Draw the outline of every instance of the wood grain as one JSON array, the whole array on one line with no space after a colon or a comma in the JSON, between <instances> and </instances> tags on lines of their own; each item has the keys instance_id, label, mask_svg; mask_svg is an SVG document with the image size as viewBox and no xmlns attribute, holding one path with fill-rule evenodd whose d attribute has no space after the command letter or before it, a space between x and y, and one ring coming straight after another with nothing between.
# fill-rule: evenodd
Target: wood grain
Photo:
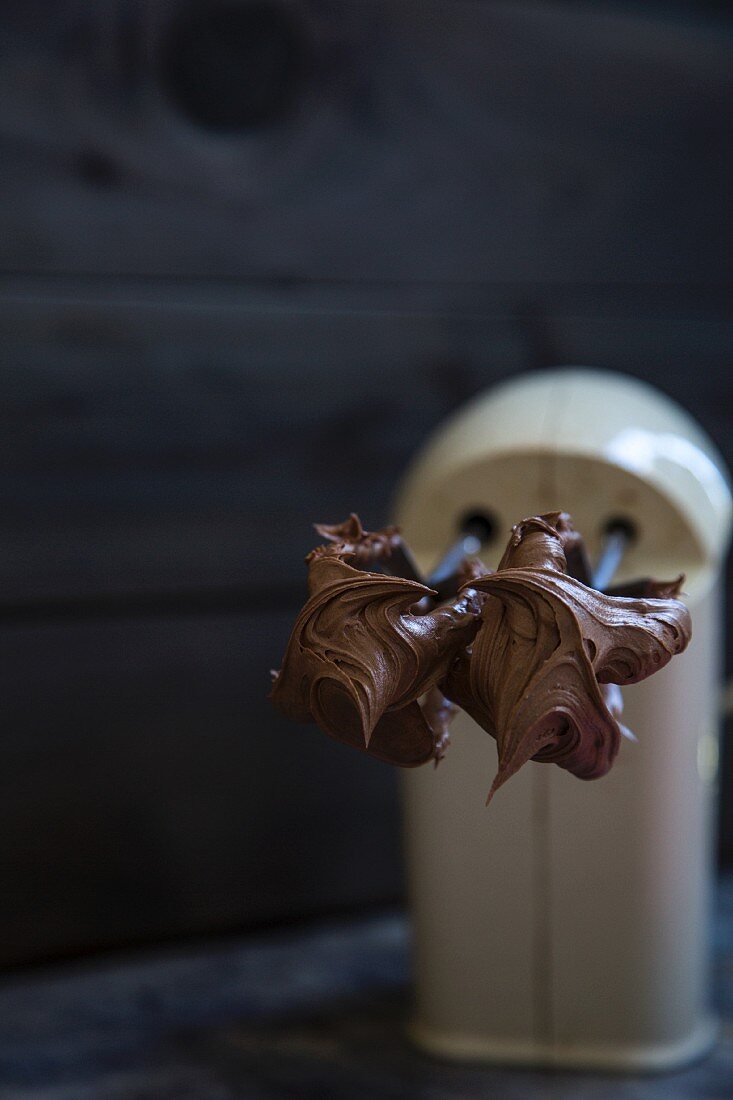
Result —
<instances>
[{"instance_id":1,"label":"wood grain","mask_svg":"<svg viewBox=\"0 0 733 1100\"><path fill-rule=\"evenodd\" d=\"M730 94L729 47L722 22L692 6L678 18L598 4L463 0L373 0L351 3L305 0L288 5L306 61L289 114L276 125L222 134L193 122L173 104L162 59L184 3L108 2L99 5L43 5L45 19L17 1L2 26L2 52L10 58L0 77L0 132L6 150L0 192L0 267L7 270L253 278L440 281L719 282L731 260L720 230L726 208L726 110ZM199 80L205 83L219 62L202 45Z\"/></svg>"},{"instance_id":2,"label":"wood grain","mask_svg":"<svg viewBox=\"0 0 733 1100\"><path fill-rule=\"evenodd\" d=\"M72 285L60 292L45 284L13 282L0 302L4 399L0 411L0 482L6 517L4 551L0 561L0 602L231 586L249 591L262 603L296 600L304 579L303 556L314 543L312 521L337 521L356 508L369 526L387 521L393 491L409 460L435 426L469 397L518 369L570 363L621 369L659 386L699 416L733 465L733 438L725 399L731 323L713 296L703 305L683 305L673 296L561 293L528 303L514 290L495 291L484 304L437 302L439 291L426 294L387 292L318 297L321 309L305 304L297 291L265 294L246 306L198 287L179 299L169 290L167 299L140 285L97 293Z\"/></svg>"},{"instance_id":3,"label":"wood grain","mask_svg":"<svg viewBox=\"0 0 733 1100\"><path fill-rule=\"evenodd\" d=\"M394 900L402 890L394 771L332 741L314 727L285 722L268 702L269 668L279 664L290 627L291 616L261 614L104 621L0 630L0 655L4 679L0 838L0 865L3 869L1 965L43 954L68 953L111 944L248 925L290 915Z\"/></svg>"}]
</instances>

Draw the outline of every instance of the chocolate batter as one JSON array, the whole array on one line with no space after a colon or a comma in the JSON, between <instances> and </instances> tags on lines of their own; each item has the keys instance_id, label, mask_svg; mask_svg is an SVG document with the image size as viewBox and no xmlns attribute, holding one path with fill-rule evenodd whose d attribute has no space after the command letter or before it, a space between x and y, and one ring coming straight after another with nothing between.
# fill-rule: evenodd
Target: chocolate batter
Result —
<instances>
[{"instance_id":1,"label":"chocolate batter","mask_svg":"<svg viewBox=\"0 0 733 1100\"><path fill-rule=\"evenodd\" d=\"M556 512L526 519L515 526L496 573L476 559L464 562L456 582L462 586L445 601L422 582L396 527L365 533L356 514L342 524L315 528L329 542L309 554L309 598L296 621L280 672L276 673L271 699L289 718L316 722L327 734L391 763L410 767L441 758L448 744L448 724L459 706L498 742L499 769L488 798L529 759L554 763L587 780L607 774L617 754L621 734L634 737L618 722L622 704L618 685L636 683L663 667L690 642L691 631L689 611L675 598L684 578L660 583L647 578L605 595L591 588L584 545L566 513ZM370 564L403 576L367 571Z\"/></svg>"},{"instance_id":2,"label":"chocolate batter","mask_svg":"<svg viewBox=\"0 0 733 1100\"><path fill-rule=\"evenodd\" d=\"M416 606L424 598L431 599L436 594L425 585L409 580L356 569L344 559L361 557L348 540L321 547L309 555L309 598L294 626L281 670L274 680L272 699L285 715L298 721L314 721L328 734L384 760L404 766L414 766L442 756L446 739L446 717L432 705L427 715L417 701L445 677L459 653L471 642L480 624L479 613L482 600L473 590L456 594L453 599L421 614ZM374 542L379 555L383 543Z\"/></svg>"},{"instance_id":3,"label":"chocolate batter","mask_svg":"<svg viewBox=\"0 0 733 1100\"><path fill-rule=\"evenodd\" d=\"M481 612L482 624L470 651L464 650L452 668L442 690L498 741L499 769L488 798L530 758L555 763L583 779L594 779L607 773L617 754L622 730L600 685L634 684L659 670L687 645L691 635L690 614L679 600L619 597L603 594L567 575L563 545L568 538L569 517L559 512L524 520L515 527L497 572L470 581L472 588L488 595ZM611 707L618 713L621 696L614 692Z\"/></svg>"}]
</instances>

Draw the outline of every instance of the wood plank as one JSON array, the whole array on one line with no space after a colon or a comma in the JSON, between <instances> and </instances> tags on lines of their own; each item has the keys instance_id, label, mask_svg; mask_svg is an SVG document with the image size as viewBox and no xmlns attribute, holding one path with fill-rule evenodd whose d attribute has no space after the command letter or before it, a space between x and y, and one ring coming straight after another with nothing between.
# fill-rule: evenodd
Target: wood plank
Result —
<instances>
[{"instance_id":1,"label":"wood plank","mask_svg":"<svg viewBox=\"0 0 733 1100\"><path fill-rule=\"evenodd\" d=\"M0 413L0 485L6 516L6 542L0 570L0 589L11 599L224 585L298 585L304 577L303 556L313 544L312 521L339 520L355 507L375 526L387 518L391 494L409 456L434 424L508 365L523 365L520 340L507 322L478 323L464 330L458 318L314 313L182 310L150 304L146 310L110 305L7 304L0 307L5 398Z\"/></svg>"},{"instance_id":2,"label":"wood plank","mask_svg":"<svg viewBox=\"0 0 733 1100\"><path fill-rule=\"evenodd\" d=\"M728 188L720 158L728 148L726 128L731 82L726 24L692 3L670 15L622 6L512 0L365 0L361 3L288 4L300 63L294 64L292 109L273 123L221 134L177 108L164 59L186 6L181 4L122 2L81 6L68 0L39 20L33 6L15 4L0 28L4 64L0 81L0 133L5 149L0 195L0 267L9 270L292 278L684 282L720 281L731 265L720 225L725 221ZM221 86L220 59L201 36L197 80L202 88ZM235 61L231 94L239 94L247 67Z\"/></svg>"},{"instance_id":3,"label":"wood plank","mask_svg":"<svg viewBox=\"0 0 733 1100\"><path fill-rule=\"evenodd\" d=\"M433 428L472 395L519 369L573 363L623 369L657 385L688 407L712 434L733 466L733 439L726 400L730 322L713 295L706 304L681 304L677 297L565 290L558 298L546 290L529 302L513 288L487 297L481 310L474 290L457 297L440 289L404 298L384 288L366 295L366 305L323 291L303 302L300 291L258 292L259 309L215 292L191 289L183 298L141 287L82 297L79 288L23 294L6 286L0 305L4 398L0 411L0 482L6 528L0 570L0 602L233 586L258 595L273 588L293 599L304 579L303 556L314 542L310 525L315 519L337 520L356 508L370 526L386 521L393 490L408 461Z\"/></svg>"},{"instance_id":4,"label":"wood plank","mask_svg":"<svg viewBox=\"0 0 733 1100\"><path fill-rule=\"evenodd\" d=\"M332 741L314 727L297 725L282 719L267 700L270 667L279 665L293 614L201 617L8 628L0 631L0 652L4 674L0 785L0 864L3 868L1 964L124 942L238 927L325 910L393 901L402 891L395 773L388 767Z\"/></svg>"}]
</instances>

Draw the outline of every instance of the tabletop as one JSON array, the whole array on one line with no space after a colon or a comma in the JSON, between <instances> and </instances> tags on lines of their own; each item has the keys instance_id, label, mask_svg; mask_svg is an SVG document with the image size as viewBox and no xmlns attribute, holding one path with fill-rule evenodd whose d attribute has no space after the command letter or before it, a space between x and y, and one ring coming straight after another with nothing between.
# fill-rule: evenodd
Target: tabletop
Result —
<instances>
[{"instance_id":1,"label":"tabletop","mask_svg":"<svg viewBox=\"0 0 733 1100\"><path fill-rule=\"evenodd\" d=\"M231 937L122 952L10 972L0 984L0 1100L256 1100L290 1096L363 1100L385 1097L452 1098L493 1097L509 1100L669 1100L722 1100L733 1095L733 875L719 881L714 927L714 1001L722 1022L719 1041L709 1057L681 1071L657 1076L594 1074L449 1064L428 1058L409 1045L404 1026L410 1012L410 926L404 911L394 910L336 918Z\"/></svg>"}]
</instances>

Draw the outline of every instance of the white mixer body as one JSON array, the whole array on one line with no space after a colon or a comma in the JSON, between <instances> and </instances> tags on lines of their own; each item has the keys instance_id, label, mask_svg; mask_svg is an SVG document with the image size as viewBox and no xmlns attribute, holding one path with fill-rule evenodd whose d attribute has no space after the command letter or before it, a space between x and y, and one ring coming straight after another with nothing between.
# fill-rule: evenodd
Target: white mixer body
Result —
<instances>
[{"instance_id":1,"label":"white mixer body","mask_svg":"<svg viewBox=\"0 0 733 1100\"><path fill-rule=\"evenodd\" d=\"M478 513L493 517L496 535L481 553L488 566L496 566L512 524L529 515L560 509L569 512L595 558L606 522L619 517L632 523L638 535L625 555L616 581L647 575L666 580L685 572L684 599L693 614L693 640L686 652L653 678L624 690L624 722L638 736L638 744L624 742L611 774L586 783L552 765L530 763L498 792L488 810L483 804L496 768L496 743L463 713L455 721L452 745L440 766L405 773L404 796L408 874L415 933L416 997L412 1034L423 1047L442 1056L537 1064L626 1069L667 1069L700 1055L715 1039L715 1023L708 1007L710 916L721 665L722 595L720 573L731 524L731 496L721 457L694 421L668 398L631 378L605 372L569 369L523 376L475 400L435 434L409 471L399 495L395 515L421 566L428 571L456 537L466 516Z\"/></svg>"}]
</instances>

